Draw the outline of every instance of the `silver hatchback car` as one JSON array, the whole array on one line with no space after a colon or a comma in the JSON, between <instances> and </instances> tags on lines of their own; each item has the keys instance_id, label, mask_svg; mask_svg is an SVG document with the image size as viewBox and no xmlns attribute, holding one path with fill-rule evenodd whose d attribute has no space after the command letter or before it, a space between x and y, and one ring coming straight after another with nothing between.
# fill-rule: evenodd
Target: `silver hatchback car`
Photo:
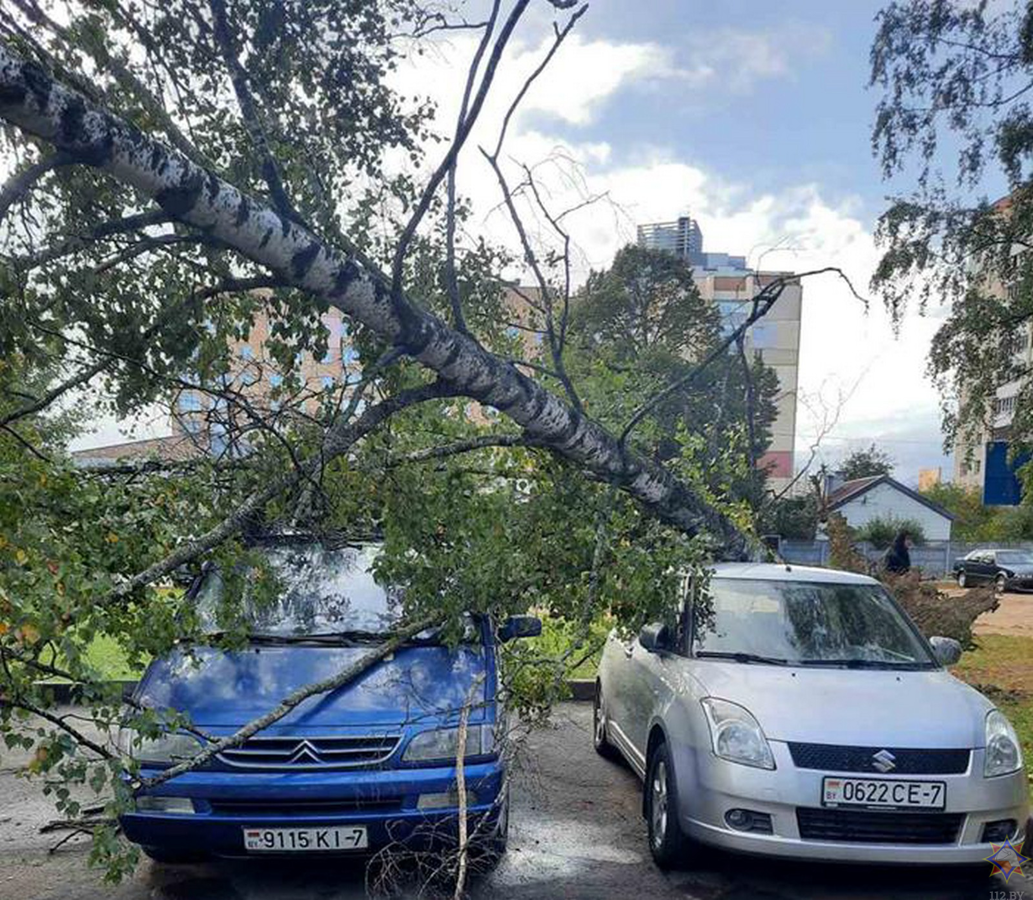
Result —
<instances>
[{"instance_id":1,"label":"silver hatchback car","mask_svg":"<svg viewBox=\"0 0 1033 900\"><path fill-rule=\"evenodd\" d=\"M716 567L704 591L687 582L687 601L677 626L648 626L629 644L611 635L603 652L596 688L594 740L600 754L620 753L644 781L643 807L652 855L662 867L685 861L701 844L758 854L816 860L892 863L969 864L982 862L1008 840L1017 851L1028 837L1029 795L1020 746L1010 722L985 697L944 670L961 655L958 643L945 639L926 640L883 586L871 578L836 571L772 564L723 564Z\"/></svg>"}]
</instances>

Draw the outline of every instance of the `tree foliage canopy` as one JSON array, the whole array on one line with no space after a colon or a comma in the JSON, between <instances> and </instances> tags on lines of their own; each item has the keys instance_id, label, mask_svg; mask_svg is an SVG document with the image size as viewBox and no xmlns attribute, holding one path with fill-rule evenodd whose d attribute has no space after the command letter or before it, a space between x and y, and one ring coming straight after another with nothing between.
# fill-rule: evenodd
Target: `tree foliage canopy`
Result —
<instances>
[{"instance_id":1,"label":"tree foliage canopy","mask_svg":"<svg viewBox=\"0 0 1033 900\"><path fill-rule=\"evenodd\" d=\"M884 250L872 283L898 318L909 305L949 304L948 316L934 337L928 370L942 389L944 426L948 441L960 436L971 446L994 432L999 388L1013 384L1018 399L1011 434L1018 444L1030 440L1033 409L1027 352L1033 308L1033 257L1027 252L1033 230L1033 110L1029 102L1033 85L1033 9L1024 2L972 3L961 0L898 0L883 8L871 54L871 82L882 91L872 135L873 147L887 176L914 177L915 189L895 198L881 218L876 234Z\"/></svg>"}]
</instances>

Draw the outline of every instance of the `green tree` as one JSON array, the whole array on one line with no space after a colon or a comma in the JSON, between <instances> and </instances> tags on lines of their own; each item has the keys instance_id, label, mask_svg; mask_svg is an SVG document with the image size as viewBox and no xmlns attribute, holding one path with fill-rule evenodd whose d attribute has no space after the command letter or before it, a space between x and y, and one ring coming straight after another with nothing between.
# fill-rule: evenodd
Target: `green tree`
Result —
<instances>
[{"instance_id":1,"label":"green tree","mask_svg":"<svg viewBox=\"0 0 1033 900\"><path fill-rule=\"evenodd\" d=\"M894 461L890 455L872 443L869 447L856 450L847 455L837 468L836 473L845 480L849 480L891 474L895 466Z\"/></svg>"},{"instance_id":2,"label":"green tree","mask_svg":"<svg viewBox=\"0 0 1033 900\"><path fill-rule=\"evenodd\" d=\"M747 467L745 477L730 485L722 459L729 447L738 448L741 455L756 464L770 445L779 387L778 378L757 353L749 359L744 346L736 344L721 352L724 335L716 304L701 297L688 264L674 254L629 245L618 251L610 269L593 272L574 300L571 312L571 371L580 374L595 390L585 394L586 407L601 421L617 428L635 412L637 398L658 394L667 384L682 384L651 411L641 430L652 456L661 461L680 451L679 430L689 429L700 437L701 465L718 477L712 486L715 490L727 489L759 508L767 474L755 464ZM699 361L714 356L704 369L697 371Z\"/></svg>"},{"instance_id":3,"label":"green tree","mask_svg":"<svg viewBox=\"0 0 1033 900\"><path fill-rule=\"evenodd\" d=\"M1033 112L1026 97L1033 72L1033 8L1024 2L971 3L960 0L898 0L883 7L871 55L871 82L882 91L873 129L873 146L886 176L914 176L913 189L896 197L879 221L877 236L884 251L872 282L898 319L909 305L924 310L931 303L944 305L948 312L933 340L928 367L946 399L942 418L947 438L977 445L994 416L998 387L1021 378L1011 436L1016 445L1030 440L1033 408L1022 348L1027 345L1033 308L1033 256L1027 252L1033 228L1033 192L1030 180L1033 145Z\"/></svg>"}]
</instances>

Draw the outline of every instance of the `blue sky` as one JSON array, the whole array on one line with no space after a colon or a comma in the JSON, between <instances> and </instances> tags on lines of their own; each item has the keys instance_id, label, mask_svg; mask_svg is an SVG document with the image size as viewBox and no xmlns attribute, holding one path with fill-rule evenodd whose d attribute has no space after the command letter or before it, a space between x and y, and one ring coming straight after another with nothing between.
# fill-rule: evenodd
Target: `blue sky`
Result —
<instances>
[{"instance_id":1,"label":"blue sky","mask_svg":"<svg viewBox=\"0 0 1033 900\"><path fill-rule=\"evenodd\" d=\"M669 219L688 211L701 220L707 249L745 254L767 267L799 271L829 265L841 266L863 293L879 255L871 233L888 194L908 184L885 184L870 148L870 129L879 90L868 88L868 59L880 3L855 0L849 2L726 0L718 2L595 0L539 84L530 92L507 141L508 157L530 165L552 159L557 171L550 188L556 206L605 191L607 202L567 221L582 253L582 268L605 266L620 244L632 239L637 222ZM898 477L914 483L919 467L949 466L941 448L939 393L925 376L925 358L942 309L925 318L909 313L897 334L876 297L867 312L834 277L805 283L797 457L801 463L817 433L826 432L819 455L832 464L852 449L875 440L898 460ZM495 107L487 109L472 143L490 142L505 103L549 46L554 11L541 0L517 35L498 78ZM438 63L422 59L409 75L413 90L432 84L446 123L452 120L453 97L474 44L450 37ZM512 242L492 177L467 155L460 185L485 217L477 223L495 239ZM557 155L576 162L566 167L554 161Z\"/></svg>"},{"instance_id":2,"label":"blue sky","mask_svg":"<svg viewBox=\"0 0 1033 900\"><path fill-rule=\"evenodd\" d=\"M870 125L878 91L866 89L869 75L868 56L880 3L852 0L848 3L817 0L690 2L683 0L651 0L638 4L621 0L596 0L578 28L584 36L622 42L654 42L673 49L675 63L686 68L714 58L715 79L683 89L633 90L616 95L582 136L614 143L618 154L644 140L677 146L687 160L729 178L775 189L813 180L823 185L832 203L847 197L863 197L866 215L875 216L886 190L870 150ZM715 45L724 42L747 49L751 44L734 36L747 35L767 41L754 47L785 60L756 60L761 72L747 77Z\"/></svg>"}]
</instances>

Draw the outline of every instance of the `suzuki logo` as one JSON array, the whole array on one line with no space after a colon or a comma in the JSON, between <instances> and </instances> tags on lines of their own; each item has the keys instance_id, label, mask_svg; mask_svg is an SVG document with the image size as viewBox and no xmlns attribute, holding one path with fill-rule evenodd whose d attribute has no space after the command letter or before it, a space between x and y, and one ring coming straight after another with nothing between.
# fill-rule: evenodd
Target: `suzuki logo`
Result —
<instances>
[{"instance_id":1,"label":"suzuki logo","mask_svg":"<svg viewBox=\"0 0 1033 900\"><path fill-rule=\"evenodd\" d=\"M319 763L321 761L315 748L306 741L302 741L299 745L290 759L290 763Z\"/></svg>"},{"instance_id":2,"label":"suzuki logo","mask_svg":"<svg viewBox=\"0 0 1033 900\"><path fill-rule=\"evenodd\" d=\"M886 773L896 768L895 759L895 755L884 749L872 755L873 765L879 772Z\"/></svg>"}]
</instances>

